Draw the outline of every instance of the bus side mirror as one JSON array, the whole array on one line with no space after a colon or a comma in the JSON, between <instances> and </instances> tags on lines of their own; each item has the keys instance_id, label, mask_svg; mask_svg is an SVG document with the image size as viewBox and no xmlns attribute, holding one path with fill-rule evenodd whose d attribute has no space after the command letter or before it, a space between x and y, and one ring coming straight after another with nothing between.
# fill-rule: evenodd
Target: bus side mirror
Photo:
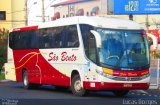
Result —
<instances>
[{"instance_id":1,"label":"bus side mirror","mask_svg":"<svg viewBox=\"0 0 160 105\"><path fill-rule=\"evenodd\" d=\"M150 41L149 41L148 42L149 47L154 43Z\"/></svg>"},{"instance_id":2,"label":"bus side mirror","mask_svg":"<svg viewBox=\"0 0 160 105\"><path fill-rule=\"evenodd\" d=\"M148 33L147 32L147 36L151 38L153 42L153 50L156 50L158 45L158 41L156 37L157 36L152 35L154 34ZM150 42L149 44L151 44Z\"/></svg>"},{"instance_id":3,"label":"bus side mirror","mask_svg":"<svg viewBox=\"0 0 160 105\"><path fill-rule=\"evenodd\" d=\"M102 44L101 46L101 37L99 33L97 31L91 30L90 32L93 34L96 40L96 44L97 48L101 48Z\"/></svg>"}]
</instances>

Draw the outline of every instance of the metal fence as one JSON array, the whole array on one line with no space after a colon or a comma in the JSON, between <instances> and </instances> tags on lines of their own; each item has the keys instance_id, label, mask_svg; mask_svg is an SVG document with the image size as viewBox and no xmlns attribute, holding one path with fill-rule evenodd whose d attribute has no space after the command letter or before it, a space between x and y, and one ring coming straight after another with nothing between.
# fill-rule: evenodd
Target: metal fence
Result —
<instances>
[{"instance_id":1,"label":"metal fence","mask_svg":"<svg viewBox=\"0 0 160 105\"><path fill-rule=\"evenodd\" d=\"M160 59L151 59L150 72L150 89L156 89L160 88Z\"/></svg>"}]
</instances>

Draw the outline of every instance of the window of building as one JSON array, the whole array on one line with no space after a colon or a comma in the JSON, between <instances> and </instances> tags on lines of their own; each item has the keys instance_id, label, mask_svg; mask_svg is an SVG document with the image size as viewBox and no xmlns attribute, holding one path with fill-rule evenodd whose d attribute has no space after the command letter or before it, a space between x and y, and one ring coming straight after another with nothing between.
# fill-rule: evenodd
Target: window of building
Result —
<instances>
[{"instance_id":1,"label":"window of building","mask_svg":"<svg viewBox=\"0 0 160 105\"><path fill-rule=\"evenodd\" d=\"M80 9L76 12L76 16L83 16L84 14L84 9Z\"/></svg>"},{"instance_id":2,"label":"window of building","mask_svg":"<svg viewBox=\"0 0 160 105\"><path fill-rule=\"evenodd\" d=\"M6 20L6 11L0 11L0 20Z\"/></svg>"},{"instance_id":3,"label":"window of building","mask_svg":"<svg viewBox=\"0 0 160 105\"><path fill-rule=\"evenodd\" d=\"M97 6L95 7L93 7L91 12L91 16L95 16L98 15L99 11L99 7Z\"/></svg>"}]
</instances>

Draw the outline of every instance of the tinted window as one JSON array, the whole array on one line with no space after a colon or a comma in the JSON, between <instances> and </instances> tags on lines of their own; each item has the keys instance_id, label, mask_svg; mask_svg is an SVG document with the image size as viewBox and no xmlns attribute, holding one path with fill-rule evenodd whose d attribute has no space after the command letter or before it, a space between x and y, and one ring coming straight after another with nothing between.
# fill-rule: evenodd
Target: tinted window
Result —
<instances>
[{"instance_id":1,"label":"tinted window","mask_svg":"<svg viewBox=\"0 0 160 105\"><path fill-rule=\"evenodd\" d=\"M85 24L81 25L80 26L81 32L84 46L85 50L85 52L88 58L94 62L96 62L96 42L94 37L90 31L91 30L93 30L93 27L88 25L83 25Z\"/></svg>"},{"instance_id":2,"label":"tinted window","mask_svg":"<svg viewBox=\"0 0 160 105\"><path fill-rule=\"evenodd\" d=\"M9 46L13 49L33 49L37 48L41 49L50 48L67 48L78 47L79 45L79 43L77 29L76 25L71 25L73 26L65 26L50 28L45 28L38 30L33 30L17 32L11 32L9 36Z\"/></svg>"},{"instance_id":3,"label":"tinted window","mask_svg":"<svg viewBox=\"0 0 160 105\"><path fill-rule=\"evenodd\" d=\"M38 47L38 43L37 38L38 38L36 34L35 30L32 30L28 31L14 32L10 33L9 38L9 46L13 49L24 49L37 48Z\"/></svg>"},{"instance_id":4,"label":"tinted window","mask_svg":"<svg viewBox=\"0 0 160 105\"><path fill-rule=\"evenodd\" d=\"M72 47L79 47L79 40L77 31L77 27L75 26L69 26L65 28L67 29L65 30L69 30L66 32L66 40L65 44L66 42L65 47L69 48Z\"/></svg>"},{"instance_id":5,"label":"tinted window","mask_svg":"<svg viewBox=\"0 0 160 105\"><path fill-rule=\"evenodd\" d=\"M54 43L56 48L61 48L62 47L62 43L65 36L65 27L57 27L55 30L55 35L54 36L55 42Z\"/></svg>"}]
</instances>

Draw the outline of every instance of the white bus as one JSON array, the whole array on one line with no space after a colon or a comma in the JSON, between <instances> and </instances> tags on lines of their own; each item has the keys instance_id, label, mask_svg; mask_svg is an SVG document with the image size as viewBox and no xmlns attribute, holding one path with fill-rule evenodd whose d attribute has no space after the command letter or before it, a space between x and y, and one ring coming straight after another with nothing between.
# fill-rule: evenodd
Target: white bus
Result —
<instances>
[{"instance_id":1,"label":"white bus","mask_svg":"<svg viewBox=\"0 0 160 105\"><path fill-rule=\"evenodd\" d=\"M115 95L120 96L126 95L130 90L139 89L148 89L149 85L149 70L150 62L149 55L148 42L146 36L142 27L138 24L132 21L128 20L112 18L100 17L91 17L81 16L79 17L75 17L60 19L52 22L41 24L43 25L17 28L11 30L9 34L8 57L8 61L5 65L5 75L6 79L7 79L19 82L23 81L24 87L27 89L39 86L45 84L53 85L58 88L59 87L71 87L72 92L76 95L81 96L85 95L87 90L107 90L112 91Z\"/></svg>"}]
</instances>

